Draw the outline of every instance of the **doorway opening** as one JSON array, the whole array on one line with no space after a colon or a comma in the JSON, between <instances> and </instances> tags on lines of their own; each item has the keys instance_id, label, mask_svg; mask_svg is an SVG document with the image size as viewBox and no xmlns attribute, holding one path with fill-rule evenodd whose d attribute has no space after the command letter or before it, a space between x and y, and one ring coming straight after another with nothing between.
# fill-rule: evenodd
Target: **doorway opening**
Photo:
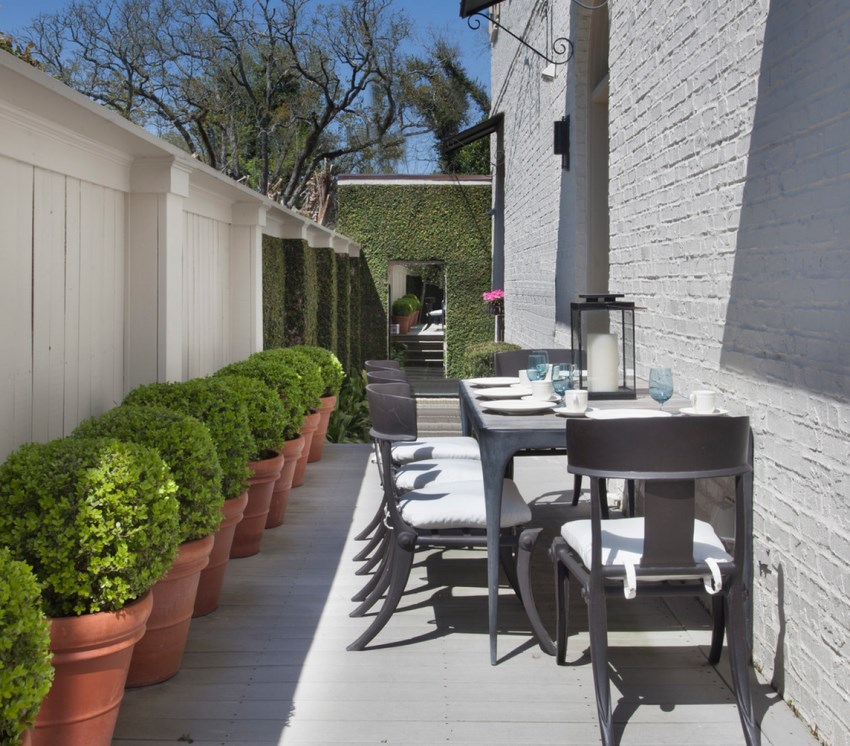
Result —
<instances>
[{"instance_id":1,"label":"doorway opening","mask_svg":"<svg viewBox=\"0 0 850 746\"><path fill-rule=\"evenodd\" d=\"M415 390L422 388L422 383L445 381L446 339L446 288L445 265L443 261L389 261L388 266L387 307L387 346L390 357L398 360Z\"/></svg>"}]
</instances>

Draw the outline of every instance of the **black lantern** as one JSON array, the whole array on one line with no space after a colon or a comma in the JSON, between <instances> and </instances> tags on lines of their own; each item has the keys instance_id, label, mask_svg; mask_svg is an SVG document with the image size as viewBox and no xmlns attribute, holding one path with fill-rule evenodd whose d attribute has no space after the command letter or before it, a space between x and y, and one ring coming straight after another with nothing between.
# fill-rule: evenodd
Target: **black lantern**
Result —
<instances>
[{"instance_id":1,"label":"black lantern","mask_svg":"<svg viewBox=\"0 0 850 746\"><path fill-rule=\"evenodd\" d=\"M579 296L582 301L571 303L572 358L579 370L579 387L588 389L588 399L635 399L637 395L635 367L635 303L622 300L623 294L587 294Z\"/></svg>"}]
</instances>

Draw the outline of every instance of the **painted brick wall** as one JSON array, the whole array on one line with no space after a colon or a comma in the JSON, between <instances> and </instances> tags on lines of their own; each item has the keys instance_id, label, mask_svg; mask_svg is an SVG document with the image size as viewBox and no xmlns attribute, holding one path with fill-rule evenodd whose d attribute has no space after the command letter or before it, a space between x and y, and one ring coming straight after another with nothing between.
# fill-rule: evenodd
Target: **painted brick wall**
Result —
<instances>
[{"instance_id":1,"label":"painted brick wall","mask_svg":"<svg viewBox=\"0 0 850 746\"><path fill-rule=\"evenodd\" d=\"M638 373L657 363L671 364L680 393L708 385L721 392L722 407L751 415L756 441L754 663L827 744L850 745L850 422L850 44L850 5L843 0L786 1L610 0L610 285L647 308L638 315ZM581 290L586 182L582 152L586 14L554 2L559 34L570 33L577 54L568 71L551 84L540 80L540 66L500 36L493 50L494 111L505 112L507 339L531 347L567 338L555 314ZM514 0L501 10L513 29L528 26L532 42L542 44L546 3ZM563 173L551 151L551 121L566 113L575 117L573 169ZM720 488L706 495L702 512L716 517L725 505Z\"/></svg>"}]
</instances>

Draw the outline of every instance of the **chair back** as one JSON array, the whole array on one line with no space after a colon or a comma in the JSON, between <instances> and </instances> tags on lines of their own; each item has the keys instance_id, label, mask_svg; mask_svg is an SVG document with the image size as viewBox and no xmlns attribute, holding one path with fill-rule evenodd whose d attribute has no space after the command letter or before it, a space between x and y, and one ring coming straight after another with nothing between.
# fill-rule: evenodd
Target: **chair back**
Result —
<instances>
[{"instance_id":1,"label":"chair back","mask_svg":"<svg viewBox=\"0 0 850 746\"><path fill-rule=\"evenodd\" d=\"M644 545L641 567L692 567L694 554L695 480L717 477L734 477L737 509L736 532L743 524L742 477L752 471L750 462L750 430L748 417L672 417L662 418L599 420L571 420L567 422L568 472L590 477L592 492L591 508L595 544L599 545L601 513L598 496L600 481L609 478L644 480Z\"/></svg>"},{"instance_id":2,"label":"chair back","mask_svg":"<svg viewBox=\"0 0 850 746\"><path fill-rule=\"evenodd\" d=\"M533 350L529 349L523 349L498 352L494 353L494 372L496 376L516 376L519 370L526 369L529 355ZM572 349L554 348L545 350L548 355L550 363L573 363Z\"/></svg>"},{"instance_id":3,"label":"chair back","mask_svg":"<svg viewBox=\"0 0 850 746\"><path fill-rule=\"evenodd\" d=\"M372 426L372 437L378 440L415 440L417 435L417 413L415 399L409 394L410 388L406 382L392 382L388 383L371 383L366 386L367 398Z\"/></svg>"},{"instance_id":4,"label":"chair back","mask_svg":"<svg viewBox=\"0 0 850 746\"><path fill-rule=\"evenodd\" d=\"M405 382L407 381L406 373L400 369L375 369L366 373L367 383L377 383L396 382L400 381Z\"/></svg>"},{"instance_id":5,"label":"chair back","mask_svg":"<svg viewBox=\"0 0 850 746\"><path fill-rule=\"evenodd\" d=\"M364 368L367 373L374 370L395 369L400 369L400 363L395 360L366 360L364 363Z\"/></svg>"}]
</instances>

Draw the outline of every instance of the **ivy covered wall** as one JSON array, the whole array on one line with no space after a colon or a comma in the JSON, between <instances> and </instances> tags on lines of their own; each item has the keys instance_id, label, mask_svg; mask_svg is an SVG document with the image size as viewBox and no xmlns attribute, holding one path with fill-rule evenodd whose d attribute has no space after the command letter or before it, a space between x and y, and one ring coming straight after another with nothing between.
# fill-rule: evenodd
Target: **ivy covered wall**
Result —
<instances>
[{"instance_id":1,"label":"ivy covered wall","mask_svg":"<svg viewBox=\"0 0 850 746\"><path fill-rule=\"evenodd\" d=\"M446 322L447 374L452 377L459 375L460 355L468 345L492 339L492 319L484 313L481 294L490 289L491 269L491 189L489 184L456 182L426 183L421 185L365 184L339 184L338 230L359 243L366 261L361 276L360 298L362 359L386 357L386 311L387 269L389 261L441 261L445 265L447 312Z\"/></svg>"}]
</instances>

